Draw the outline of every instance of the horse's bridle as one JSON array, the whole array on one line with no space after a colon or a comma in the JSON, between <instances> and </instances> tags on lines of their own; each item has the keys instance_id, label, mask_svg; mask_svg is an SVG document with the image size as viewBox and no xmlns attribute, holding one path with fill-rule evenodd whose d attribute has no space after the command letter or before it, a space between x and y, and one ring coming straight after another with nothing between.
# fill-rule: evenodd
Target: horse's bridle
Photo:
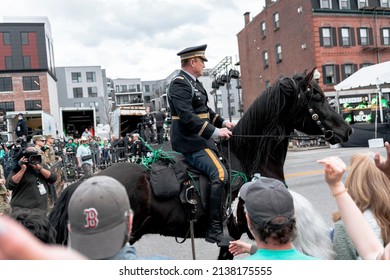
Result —
<instances>
[{"instance_id":1,"label":"horse's bridle","mask_svg":"<svg viewBox=\"0 0 390 280\"><path fill-rule=\"evenodd\" d=\"M323 136L325 140L330 140L334 135L334 134L333 130L326 130L326 129L319 118L319 115L309 106L311 98L313 94L313 89L309 86L306 91L309 92L310 92L310 100L309 99L307 103L307 107L312 119L319 127L324 134L324 136ZM298 103L301 97L301 93L298 93ZM303 101L303 106L305 106L306 104L305 105Z\"/></svg>"}]
</instances>

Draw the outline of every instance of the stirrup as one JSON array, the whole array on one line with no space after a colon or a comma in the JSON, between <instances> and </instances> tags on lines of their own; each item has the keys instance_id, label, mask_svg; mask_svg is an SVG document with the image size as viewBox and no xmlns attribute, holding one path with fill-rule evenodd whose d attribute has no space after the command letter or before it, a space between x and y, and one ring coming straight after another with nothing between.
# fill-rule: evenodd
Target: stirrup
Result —
<instances>
[{"instance_id":1,"label":"stirrup","mask_svg":"<svg viewBox=\"0 0 390 280\"><path fill-rule=\"evenodd\" d=\"M194 186L191 186L187 188L185 192L185 198L188 203L192 205L196 205L197 203L197 202L194 198L194 194L195 190Z\"/></svg>"}]
</instances>

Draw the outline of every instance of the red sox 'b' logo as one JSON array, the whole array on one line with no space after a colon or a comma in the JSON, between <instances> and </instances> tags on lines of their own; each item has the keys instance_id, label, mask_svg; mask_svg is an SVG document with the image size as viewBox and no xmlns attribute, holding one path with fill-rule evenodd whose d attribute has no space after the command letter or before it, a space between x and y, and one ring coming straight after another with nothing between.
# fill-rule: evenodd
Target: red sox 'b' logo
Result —
<instances>
[{"instance_id":1,"label":"red sox 'b' logo","mask_svg":"<svg viewBox=\"0 0 390 280\"><path fill-rule=\"evenodd\" d=\"M86 228L96 228L98 225L99 221L97 215L98 217L98 213L96 209L94 208L88 208L90 209L85 209L84 211L86 222L87 223L83 226Z\"/></svg>"}]
</instances>

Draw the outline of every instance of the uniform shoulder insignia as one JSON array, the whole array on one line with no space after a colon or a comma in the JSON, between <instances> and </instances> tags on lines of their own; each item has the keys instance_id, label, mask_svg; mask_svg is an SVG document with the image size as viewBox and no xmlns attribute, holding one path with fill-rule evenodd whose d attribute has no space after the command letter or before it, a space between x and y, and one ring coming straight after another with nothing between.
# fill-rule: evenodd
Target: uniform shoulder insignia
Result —
<instances>
[{"instance_id":1,"label":"uniform shoulder insignia","mask_svg":"<svg viewBox=\"0 0 390 280\"><path fill-rule=\"evenodd\" d=\"M185 78L181 76L177 76L173 78L172 81L176 80L177 79L185 80L183 79Z\"/></svg>"}]
</instances>

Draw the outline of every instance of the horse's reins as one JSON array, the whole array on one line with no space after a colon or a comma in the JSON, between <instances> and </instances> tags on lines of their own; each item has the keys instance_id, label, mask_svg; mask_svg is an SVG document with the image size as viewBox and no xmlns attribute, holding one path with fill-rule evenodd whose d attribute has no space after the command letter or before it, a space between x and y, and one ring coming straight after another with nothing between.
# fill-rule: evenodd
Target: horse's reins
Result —
<instances>
[{"instance_id":1,"label":"horse's reins","mask_svg":"<svg viewBox=\"0 0 390 280\"><path fill-rule=\"evenodd\" d=\"M278 138L301 139L310 139L323 138L327 140L331 139L334 135L334 132L331 130L326 130L322 123L319 119L319 116L309 105L313 95L313 88L309 86L306 90L311 93L310 95L310 99L306 104L302 101L301 97L301 93L298 93L298 103L302 103L302 107L307 104L308 110L311 115L312 120L316 122L320 129L325 134L319 135L283 135L279 136L273 135L241 135L237 134L231 135L231 137L248 138ZM228 155L227 153L228 158L229 170L229 183L232 179L231 171L232 173L230 155L231 151L230 144L230 139L228 139ZM231 206L232 190L230 186L229 191L229 206L227 212L231 211ZM290 78L294 85L295 89L299 88L294 79ZM306 115L303 120L303 122L305 121Z\"/></svg>"}]
</instances>

